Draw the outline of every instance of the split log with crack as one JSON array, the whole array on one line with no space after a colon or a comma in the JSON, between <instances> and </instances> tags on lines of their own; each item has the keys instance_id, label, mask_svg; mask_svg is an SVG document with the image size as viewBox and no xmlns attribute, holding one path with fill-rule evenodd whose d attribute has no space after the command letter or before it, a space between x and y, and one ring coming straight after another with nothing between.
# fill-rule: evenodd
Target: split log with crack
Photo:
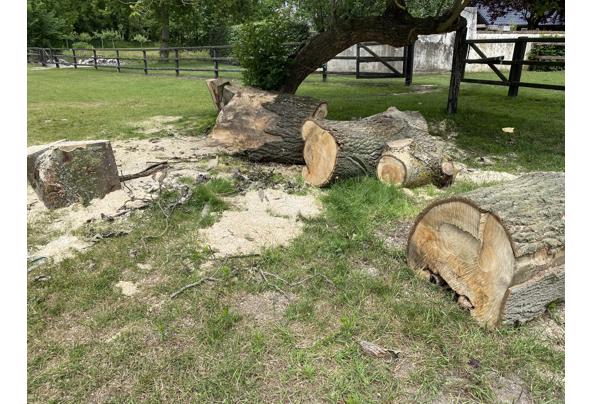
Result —
<instances>
[{"instance_id":1,"label":"split log with crack","mask_svg":"<svg viewBox=\"0 0 593 404\"><path fill-rule=\"evenodd\" d=\"M218 78L216 79L212 79L206 80L207 87L211 96L215 108L219 111L227 104L228 104L233 97L239 89L237 86L233 86L230 81Z\"/></svg>"},{"instance_id":2,"label":"split log with crack","mask_svg":"<svg viewBox=\"0 0 593 404\"><path fill-rule=\"evenodd\" d=\"M414 111L401 111L391 106L387 111L355 121L341 121L310 119L306 121L302 128L302 136L305 143L304 152L305 167L303 173L305 181L316 186L323 187L338 179L364 175L375 175L379 163L386 152L393 152L406 145L405 152L412 157L404 159L404 148L396 156L406 162L413 160L414 168L409 170L410 174L406 176L404 162L402 173L395 179L404 185L413 184L418 185L438 175L432 175L432 166L442 159L443 147L438 147L436 138L428 134L428 126L421 114ZM392 180L394 169L385 156L380 175L385 181ZM430 164L430 168L418 168L422 164ZM397 161L394 156L390 160ZM411 153L418 149L416 154ZM422 159L429 160L425 163Z\"/></svg>"},{"instance_id":3,"label":"split log with crack","mask_svg":"<svg viewBox=\"0 0 593 404\"><path fill-rule=\"evenodd\" d=\"M93 198L102 198L107 194L121 188L114 155L109 141L99 140L95 141L81 141L61 142L45 146L29 148L28 153L27 166L28 170L27 174L28 180L39 198L47 208L53 209L67 206L77 202L88 204Z\"/></svg>"},{"instance_id":4,"label":"split log with crack","mask_svg":"<svg viewBox=\"0 0 593 404\"><path fill-rule=\"evenodd\" d=\"M309 97L297 96L290 94L280 94L249 88L239 88L232 98L221 110L210 136L216 145L221 146L230 154L241 156L253 161L265 161L292 164L303 164L303 148L304 144L301 134L301 127L308 118L323 119L327 113L327 104Z\"/></svg>"},{"instance_id":5,"label":"split log with crack","mask_svg":"<svg viewBox=\"0 0 593 404\"><path fill-rule=\"evenodd\" d=\"M502 324L523 323L543 313L550 302L564 299L564 253L565 249L564 220L564 173L540 173L527 174L503 185L482 188L457 197L444 199L431 204L419 215L409 237L407 253L408 264L414 270L428 279L433 274L440 276L457 294L476 320L483 325L493 327Z\"/></svg>"}]
</instances>

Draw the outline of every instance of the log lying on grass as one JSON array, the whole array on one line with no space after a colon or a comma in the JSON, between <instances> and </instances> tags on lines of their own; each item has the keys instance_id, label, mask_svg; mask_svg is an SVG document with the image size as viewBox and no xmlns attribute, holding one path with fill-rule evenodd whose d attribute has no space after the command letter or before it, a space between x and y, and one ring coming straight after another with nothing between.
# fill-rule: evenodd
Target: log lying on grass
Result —
<instances>
[{"instance_id":1,"label":"log lying on grass","mask_svg":"<svg viewBox=\"0 0 593 404\"><path fill-rule=\"evenodd\" d=\"M564 173L530 173L505 184L479 189L454 198L444 199L431 204L419 215L409 237L407 255L409 266L425 277L444 281L459 297L459 301L469 308L473 317L483 325L491 327L500 324L522 323L542 314L549 303L564 298Z\"/></svg>"},{"instance_id":2,"label":"log lying on grass","mask_svg":"<svg viewBox=\"0 0 593 404\"><path fill-rule=\"evenodd\" d=\"M101 198L111 192L121 188L114 155L109 141L97 140L99 141L85 141L63 142L40 147L33 147L28 150L28 180L38 196L47 208L53 209L67 206L77 202L86 204L95 198Z\"/></svg>"},{"instance_id":3,"label":"log lying on grass","mask_svg":"<svg viewBox=\"0 0 593 404\"><path fill-rule=\"evenodd\" d=\"M239 89L238 87L232 85L230 81L218 78L219 79L212 79L206 80L207 87L212 98L213 104L219 112L226 104L228 104L233 97Z\"/></svg>"},{"instance_id":4,"label":"log lying on grass","mask_svg":"<svg viewBox=\"0 0 593 404\"><path fill-rule=\"evenodd\" d=\"M303 175L306 182L316 186L323 187L338 179L364 175L375 174L380 160L388 144L397 146L399 141L408 146L408 151L411 144L422 145L427 153L435 153L430 156L431 161L442 159L442 155L438 156L441 148L437 147L435 138L429 135L426 122L420 113L411 111L402 112L392 107L385 112L355 121L309 120L303 125L302 136L305 142L304 155L306 166L303 170ZM388 162L383 164L381 172L386 181L390 178L386 171L395 171L385 166ZM420 179L416 178L410 182L418 183Z\"/></svg>"},{"instance_id":5,"label":"log lying on grass","mask_svg":"<svg viewBox=\"0 0 593 404\"><path fill-rule=\"evenodd\" d=\"M278 94L250 88L239 88L232 98L220 111L215 126L210 134L210 138L218 145L226 149L230 154L239 155L253 161L267 161L291 164L303 164L303 141L301 135L301 127L307 118L323 119L327 113L327 104L309 97L296 96L291 94Z\"/></svg>"},{"instance_id":6,"label":"log lying on grass","mask_svg":"<svg viewBox=\"0 0 593 404\"><path fill-rule=\"evenodd\" d=\"M409 138L388 142L377 165L377 176L382 182L407 187L415 187L432 183L439 187L449 186L453 181L459 170L453 162L443 157L443 148L430 136L423 136L413 139Z\"/></svg>"}]
</instances>

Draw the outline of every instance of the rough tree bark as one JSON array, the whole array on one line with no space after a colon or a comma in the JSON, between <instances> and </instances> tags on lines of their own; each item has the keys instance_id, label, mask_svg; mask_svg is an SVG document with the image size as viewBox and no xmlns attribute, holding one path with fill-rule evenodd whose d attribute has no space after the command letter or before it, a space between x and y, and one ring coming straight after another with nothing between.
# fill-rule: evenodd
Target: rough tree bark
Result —
<instances>
[{"instance_id":1,"label":"rough tree bark","mask_svg":"<svg viewBox=\"0 0 593 404\"><path fill-rule=\"evenodd\" d=\"M308 118L323 119L327 113L327 104L309 97L305 97L288 94L280 94L249 88L233 88L234 94L230 100L219 113L215 126L210 134L210 138L219 146L224 148L231 154L242 156L253 161L266 161L290 164L303 164L303 149L304 143L301 136L301 127ZM225 102L224 89L230 92L229 86L223 86L223 97L213 96L213 101L222 98L221 105Z\"/></svg>"},{"instance_id":2,"label":"rough tree bark","mask_svg":"<svg viewBox=\"0 0 593 404\"><path fill-rule=\"evenodd\" d=\"M374 41L396 47L400 47L413 43L419 35L425 35L449 32L467 24L465 18L460 17L460 13L469 2L469 0L455 0L451 8L441 16L436 17L416 18L397 5L395 1L388 1L384 14L380 16L356 17L335 21L329 29L318 33L309 38L297 52L294 58L294 62L289 69L288 78L279 91L294 93L307 76L341 52L358 43L363 42Z\"/></svg>"},{"instance_id":3,"label":"rough tree bark","mask_svg":"<svg viewBox=\"0 0 593 404\"><path fill-rule=\"evenodd\" d=\"M169 27L170 23L168 6L165 3L160 10L161 28L161 39L160 61L169 61Z\"/></svg>"},{"instance_id":4,"label":"rough tree bark","mask_svg":"<svg viewBox=\"0 0 593 404\"><path fill-rule=\"evenodd\" d=\"M62 142L46 146L32 148L28 150L27 175L30 184L46 207L52 209L63 207L79 202L85 204L89 203L93 198L101 198L111 192L121 188L115 160L111 146L108 141L77 141L73 142Z\"/></svg>"},{"instance_id":5,"label":"rough tree bark","mask_svg":"<svg viewBox=\"0 0 593 404\"><path fill-rule=\"evenodd\" d=\"M321 187L328 185L337 179L365 175L374 175L387 143L397 140L408 139L422 139L421 143L428 143L434 138L428 135L428 128L426 122L420 113L413 111L400 111L391 106L388 111L355 121L309 120L302 126L302 135L305 142L304 157L306 167L302 168L305 181L313 185Z\"/></svg>"},{"instance_id":6,"label":"rough tree bark","mask_svg":"<svg viewBox=\"0 0 593 404\"><path fill-rule=\"evenodd\" d=\"M418 217L409 237L407 254L410 267L428 279L441 279L459 295L459 301L469 308L473 317L481 324L490 327L502 324L522 323L542 314L549 303L564 298L564 253L565 247L564 224L564 173L530 173L503 185L484 188L464 194L459 197L440 200L427 207Z\"/></svg>"}]
</instances>

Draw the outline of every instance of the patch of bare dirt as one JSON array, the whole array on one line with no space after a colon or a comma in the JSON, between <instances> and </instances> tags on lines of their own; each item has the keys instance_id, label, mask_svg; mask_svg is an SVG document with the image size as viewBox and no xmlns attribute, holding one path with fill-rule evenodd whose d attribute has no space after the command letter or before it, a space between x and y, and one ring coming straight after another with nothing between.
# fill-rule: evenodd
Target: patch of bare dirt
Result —
<instances>
[{"instance_id":1,"label":"patch of bare dirt","mask_svg":"<svg viewBox=\"0 0 593 404\"><path fill-rule=\"evenodd\" d=\"M289 304L297 298L294 294L289 294L285 295L278 292L267 291L259 294L241 294L233 298L233 305L239 313L253 321L258 325L264 325L281 320Z\"/></svg>"},{"instance_id":2,"label":"patch of bare dirt","mask_svg":"<svg viewBox=\"0 0 593 404\"><path fill-rule=\"evenodd\" d=\"M154 134L164 132L174 133L176 128L172 123L178 122L184 117L180 116L154 116L146 120L133 123L132 125L139 133L146 134Z\"/></svg>"},{"instance_id":3,"label":"patch of bare dirt","mask_svg":"<svg viewBox=\"0 0 593 404\"><path fill-rule=\"evenodd\" d=\"M149 200L157 196L160 188L175 188L179 186L181 177L195 178L204 173L208 159L219 151L206 138L186 137L177 136L153 139L115 141L111 142L118 168L121 174L129 174L139 172L156 162L168 161L169 167L157 176L150 176L131 180L123 183L122 189L111 193L100 199L94 199L86 206L76 204L60 209L48 210L38 198L33 189L28 185L27 203L28 211L27 219L29 227L38 228L43 234L53 234L54 238L47 243L28 246L30 256L51 258L55 261L60 261L74 252L89 247L90 243L77 237L74 233L87 223L111 217L116 217L116 221L125 219L132 210L145 206Z\"/></svg>"},{"instance_id":4,"label":"patch of bare dirt","mask_svg":"<svg viewBox=\"0 0 593 404\"><path fill-rule=\"evenodd\" d=\"M229 202L234 206L235 210L224 211L218 222L209 228L200 230L199 235L215 254L216 257L258 253L265 248L286 245L301 233L303 225L301 218L311 218L317 216L321 213L321 207L317 199L311 195L292 195L281 190L271 189L262 189L247 192L244 196L229 198Z\"/></svg>"},{"instance_id":5,"label":"patch of bare dirt","mask_svg":"<svg viewBox=\"0 0 593 404\"><path fill-rule=\"evenodd\" d=\"M406 220L401 220L394 223L387 229L379 229L376 234L381 238L386 246L390 248L401 250L406 250L407 246L408 238L409 234L414 223L414 219L404 219Z\"/></svg>"}]
</instances>

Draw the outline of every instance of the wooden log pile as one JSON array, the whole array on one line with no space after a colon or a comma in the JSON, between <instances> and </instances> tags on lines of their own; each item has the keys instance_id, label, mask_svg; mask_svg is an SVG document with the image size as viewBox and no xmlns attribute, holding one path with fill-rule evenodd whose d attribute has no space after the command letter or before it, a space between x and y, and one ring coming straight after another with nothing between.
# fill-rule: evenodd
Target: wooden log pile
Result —
<instances>
[{"instance_id":1,"label":"wooden log pile","mask_svg":"<svg viewBox=\"0 0 593 404\"><path fill-rule=\"evenodd\" d=\"M409 187L433 183L439 187L451 184L457 172L453 163L446 158L444 142L428 133L428 125L420 113L411 111L400 111L393 107L382 113L354 121L326 120L327 104L308 97L272 93L250 88L238 87L220 78L206 81L215 108L219 111L216 124L210 135L217 145L222 146L231 154L243 156L252 161L271 161L290 164L305 164L303 175L306 182L319 187L326 186L339 179L363 175L377 175L383 182Z\"/></svg>"},{"instance_id":2,"label":"wooden log pile","mask_svg":"<svg viewBox=\"0 0 593 404\"><path fill-rule=\"evenodd\" d=\"M564 173L529 173L503 185L482 188L453 198L442 199L427 207L418 217L409 237L407 255L409 266L426 279L443 280L457 295L461 304L470 309L472 316L482 325L492 327L502 324L523 323L543 313L550 302L564 299L564 253L565 249L564 216Z\"/></svg>"}]
</instances>

